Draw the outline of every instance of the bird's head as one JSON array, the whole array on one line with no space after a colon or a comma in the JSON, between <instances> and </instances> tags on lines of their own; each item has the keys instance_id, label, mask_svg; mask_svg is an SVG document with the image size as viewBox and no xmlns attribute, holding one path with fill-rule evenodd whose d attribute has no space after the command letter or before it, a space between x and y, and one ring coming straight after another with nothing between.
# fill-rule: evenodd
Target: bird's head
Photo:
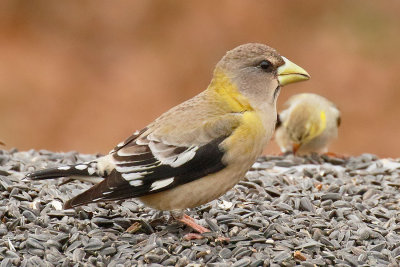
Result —
<instances>
[{"instance_id":1,"label":"bird's head","mask_svg":"<svg viewBox=\"0 0 400 267\"><path fill-rule=\"evenodd\" d=\"M257 43L249 43L237 47L229 51L217 64L214 74L214 79L217 77L223 77L228 80L236 87L238 91L252 102L267 103L275 105L281 87L294 82L307 80L311 77L305 70L279 54L276 50L266 45Z\"/></svg>"}]
</instances>

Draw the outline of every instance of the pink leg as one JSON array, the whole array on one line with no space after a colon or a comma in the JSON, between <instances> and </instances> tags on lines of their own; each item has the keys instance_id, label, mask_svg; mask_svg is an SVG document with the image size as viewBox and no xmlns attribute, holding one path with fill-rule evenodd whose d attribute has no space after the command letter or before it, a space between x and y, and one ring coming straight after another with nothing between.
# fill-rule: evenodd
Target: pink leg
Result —
<instances>
[{"instance_id":1,"label":"pink leg","mask_svg":"<svg viewBox=\"0 0 400 267\"><path fill-rule=\"evenodd\" d=\"M193 229L199 233L189 233L184 236L183 239L188 240L201 239L205 238L201 234L208 232L212 232L210 230L196 223L194 219L187 215L183 213L177 212L172 211L171 213L172 215L176 220L185 224ZM223 237L221 236L216 239L217 242L229 242L229 238Z\"/></svg>"},{"instance_id":2,"label":"pink leg","mask_svg":"<svg viewBox=\"0 0 400 267\"><path fill-rule=\"evenodd\" d=\"M177 220L187 225L196 231L201 234L206 232L210 232L210 230L196 223L194 219L189 216L185 214L181 217L183 218L177 218Z\"/></svg>"},{"instance_id":3,"label":"pink leg","mask_svg":"<svg viewBox=\"0 0 400 267\"><path fill-rule=\"evenodd\" d=\"M345 159L349 157L342 154L340 154L333 152L327 152L323 154L330 157L337 157L335 158Z\"/></svg>"}]
</instances>

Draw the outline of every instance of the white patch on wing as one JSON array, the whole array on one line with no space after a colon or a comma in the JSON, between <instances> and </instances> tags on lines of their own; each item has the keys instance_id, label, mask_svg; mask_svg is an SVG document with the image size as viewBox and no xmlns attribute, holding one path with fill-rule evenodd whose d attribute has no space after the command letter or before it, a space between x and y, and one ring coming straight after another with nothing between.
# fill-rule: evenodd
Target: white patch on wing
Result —
<instances>
[{"instance_id":1,"label":"white patch on wing","mask_svg":"<svg viewBox=\"0 0 400 267\"><path fill-rule=\"evenodd\" d=\"M75 169L79 170L83 170L87 168L89 166L85 164L78 164L80 165L75 165Z\"/></svg>"},{"instance_id":2,"label":"white patch on wing","mask_svg":"<svg viewBox=\"0 0 400 267\"><path fill-rule=\"evenodd\" d=\"M169 185L174 181L174 177L173 177L171 178L170 178L158 181L152 183L150 191L158 190L159 189L163 188Z\"/></svg>"},{"instance_id":3,"label":"white patch on wing","mask_svg":"<svg viewBox=\"0 0 400 267\"><path fill-rule=\"evenodd\" d=\"M121 167L117 165L116 168L116 170L121 173L134 172L138 172L150 169L151 168L153 168L161 164L146 164L148 165L135 166L131 166L125 167L127 166Z\"/></svg>"},{"instance_id":4,"label":"white patch on wing","mask_svg":"<svg viewBox=\"0 0 400 267\"><path fill-rule=\"evenodd\" d=\"M137 146L133 146L131 147L125 147L119 150L118 149L117 155L121 157L127 157L131 156L144 154L149 153L143 149L138 149L141 148ZM145 148L144 146L143 148Z\"/></svg>"},{"instance_id":5,"label":"white patch on wing","mask_svg":"<svg viewBox=\"0 0 400 267\"><path fill-rule=\"evenodd\" d=\"M58 167L57 169L63 171L68 170L72 167L68 166L60 166L62 167Z\"/></svg>"},{"instance_id":6,"label":"white patch on wing","mask_svg":"<svg viewBox=\"0 0 400 267\"><path fill-rule=\"evenodd\" d=\"M88 171L87 169L89 175L91 175L95 173L96 172L95 168L91 167L89 169L88 167Z\"/></svg>"},{"instance_id":7,"label":"white patch on wing","mask_svg":"<svg viewBox=\"0 0 400 267\"><path fill-rule=\"evenodd\" d=\"M129 181L142 178L142 177L148 173L149 172L135 172L133 173L123 173L122 176L125 180Z\"/></svg>"},{"instance_id":8,"label":"white patch on wing","mask_svg":"<svg viewBox=\"0 0 400 267\"><path fill-rule=\"evenodd\" d=\"M118 150L117 155L122 157L127 156L131 156L132 154L131 153L127 153L122 149L120 150Z\"/></svg>"},{"instance_id":9,"label":"white patch on wing","mask_svg":"<svg viewBox=\"0 0 400 267\"><path fill-rule=\"evenodd\" d=\"M198 147L192 147L178 155L178 156L172 163L168 164L173 167L178 167L186 163L192 159L196 154Z\"/></svg>"},{"instance_id":10,"label":"white patch on wing","mask_svg":"<svg viewBox=\"0 0 400 267\"><path fill-rule=\"evenodd\" d=\"M130 185L135 187L143 185L143 181L141 180L133 180L129 182Z\"/></svg>"},{"instance_id":11,"label":"white patch on wing","mask_svg":"<svg viewBox=\"0 0 400 267\"><path fill-rule=\"evenodd\" d=\"M189 147L189 148L179 154L175 154L171 153L177 147L169 145L166 145L162 143L150 142L149 144L149 148L150 148L153 154L161 163L165 165L169 165L172 167L178 167L186 163L192 159L196 154L198 147L196 146Z\"/></svg>"},{"instance_id":12,"label":"white patch on wing","mask_svg":"<svg viewBox=\"0 0 400 267\"><path fill-rule=\"evenodd\" d=\"M117 155L121 157L137 155L145 154L149 152L147 151L146 150L147 146L139 146L135 145L137 146L131 146L125 147L119 150L118 149Z\"/></svg>"},{"instance_id":13,"label":"white patch on wing","mask_svg":"<svg viewBox=\"0 0 400 267\"><path fill-rule=\"evenodd\" d=\"M150 142L148 140L142 139L140 139L140 138L136 140L136 144L139 145L146 145Z\"/></svg>"},{"instance_id":14,"label":"white patch on wing","mask_svg":"<svg viewBox=\"0 0 400 267\"><path fill-rule=\"evenodd\" d=\"M112 191L107 191L102 193L103 195L107 195L112 193Z\"/></svg>"}]
</instances>

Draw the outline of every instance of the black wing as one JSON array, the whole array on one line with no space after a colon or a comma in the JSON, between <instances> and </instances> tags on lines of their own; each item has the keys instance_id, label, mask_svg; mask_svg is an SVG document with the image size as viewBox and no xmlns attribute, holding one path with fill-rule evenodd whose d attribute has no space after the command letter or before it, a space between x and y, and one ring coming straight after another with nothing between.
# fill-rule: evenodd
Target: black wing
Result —
<instances>
[{"instance_id":1,"label":"black wing","mask_svg":"<svg viewBox=\"0 0 400 267\"><path fill-rule=\"evenodd\" d=\"M149 136L141 136L143 130L115 148L112 152L113 157L116 167L106 179L88 190L67 202L65 206L67 208L98 201L115 200L142 196L162 191L187 183L216 172L226 167L222 160L225 152L221 145L227 136L222 136L200 146L195 146L185 147L166 144Z\"/></svg>"}]
</instances>

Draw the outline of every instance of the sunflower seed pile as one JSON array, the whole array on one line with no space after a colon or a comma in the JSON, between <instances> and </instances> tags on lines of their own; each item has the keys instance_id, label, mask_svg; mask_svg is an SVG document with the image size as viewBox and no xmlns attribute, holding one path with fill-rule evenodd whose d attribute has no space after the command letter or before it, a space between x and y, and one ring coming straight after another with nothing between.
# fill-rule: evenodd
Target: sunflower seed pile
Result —
<instances>
[{"instance_id":1,"label":"sunflower seed pile","mask_svg":"<svg viewBox=\"0 0 400 267\"><path fill-rule=\"evenodd\" d=\"M23 181L24 173L34 170L92 160L97 155L85 155L74 152L66 153L55 153L47 151L12 151L0 151L0 267L13 266L243 266L397 266L400 261L400 213L398 200L400 196L400 160L378 158L369 154L344 159L340 158L314 155L306 157L282 156L261 157L255 164L244 180L221 198L187 213L213 232L204 234L204 239L186 241L183 237L192 230L173 220L168 212L160 212L147 208L134 199L124 201L93 204L63 211L62 205L68 199L92 186L78 181L68 182L64 179L40 181ZM229 237L229 243L220 237Z\"/></svg>"}]
</instances>

